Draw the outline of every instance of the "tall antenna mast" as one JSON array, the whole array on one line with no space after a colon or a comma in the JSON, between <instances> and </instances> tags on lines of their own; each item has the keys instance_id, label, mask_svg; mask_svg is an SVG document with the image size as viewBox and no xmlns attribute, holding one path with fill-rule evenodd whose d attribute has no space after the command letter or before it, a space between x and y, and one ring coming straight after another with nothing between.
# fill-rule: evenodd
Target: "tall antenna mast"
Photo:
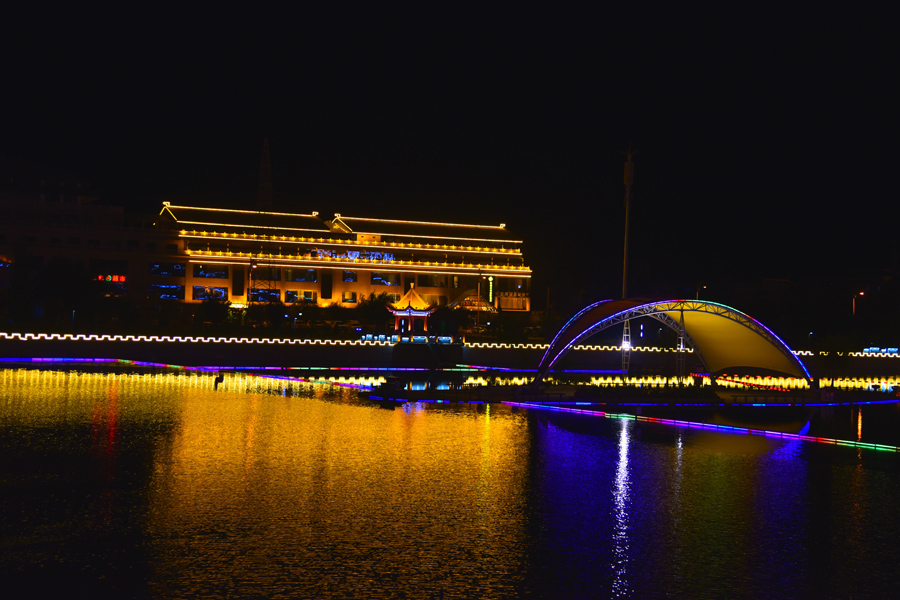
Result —
<instances>
[{"instance_id":1,"label":"tall antenna mast","mask_svg":"<svg viewBox=\"0 0 900 600\"><path fill-rule=\"evenodd\" d=\"M625 201L625 222L624 245L622 296L623 300L628 298L628 270L629 248L629 226L630 210L632 195L632 188L634 176L634 168L633 157L636 152L632 150L629 145L629 149L625 154L627 158L624 169Z\"/></svg>"}]
</instances>

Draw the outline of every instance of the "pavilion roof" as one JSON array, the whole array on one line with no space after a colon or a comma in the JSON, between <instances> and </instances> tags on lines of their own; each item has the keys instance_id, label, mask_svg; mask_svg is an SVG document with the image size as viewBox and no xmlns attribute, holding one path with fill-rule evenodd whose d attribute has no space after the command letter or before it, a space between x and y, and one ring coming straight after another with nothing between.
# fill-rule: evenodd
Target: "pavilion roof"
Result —
<instances>
[{"instance_id":1,"label":"pavilion roof","mask_svg":"<svg viewBox=\"0 0 900 600\"><path fill-rule=\"evenodd\" d=\"M451 307L458 307L467 310L472 311L491 312L496 313L497 309L489 302L477 293L476 289L471 289L466 291L455 301L450 304Z\"/></svg>"},{"instance_id":2,"label":"pavilion roof","mask_svg":"<svg viewBox=\"0 0 900 600\"><path fill-rule=\"evenodd\" d=\"M410 309L420 311L430 310L432 307L431 303L424 300L416 291L414 287L411 287L398 301L393 303L390 309L392 312L399 311L405 311Z\"/></svg>"}]
</instances>

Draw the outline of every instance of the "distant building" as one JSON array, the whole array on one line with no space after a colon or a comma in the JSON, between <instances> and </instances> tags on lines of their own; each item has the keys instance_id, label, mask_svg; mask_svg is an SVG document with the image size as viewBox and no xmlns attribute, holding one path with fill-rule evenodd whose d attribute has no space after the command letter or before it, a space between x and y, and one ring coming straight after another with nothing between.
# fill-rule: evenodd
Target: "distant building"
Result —
<instances>
[{"instance_id":1,"label":"distant building","mask_svg":"<svg viewBox=\"0 0 900 600\"><path fill-rule=\"evenodd\" d=\"M5 164L0 197L0 290L26 282L28 289L16 290L18 301L33 301L37 314L42 311L43 299L90 292L91 296L112 297L130 296L137 301L145 299L148 280L147 265L160 255L177 252L173 244L166 245L150 216L126 214L122 207L106 206L99 203L89 184L37 168L34 175L25 168L8 169ZM16 262L21 276L15 285L10 275Z\"/></svg>"},{"instance_id":2,"label":"distant building","mask_svg":"<svg viewBox=\"0 0 900 600\"><path fill-rule=\"evenodd\" d=\"M387 293L396 301L413 286L425 301L438 306L455 304L472 295L478 295L497 308L506 311L530 311L530 270L523 262L521 243L502 225L477 225L350 217L335 214L331 221L322 220L317 213L299 214L178 206L165 202L157 224L177 252L148 267L150 296L196 302L212 297L230 300L234 304L275 301L352 307L371 294Z\"/></svg>"}]
</instances>

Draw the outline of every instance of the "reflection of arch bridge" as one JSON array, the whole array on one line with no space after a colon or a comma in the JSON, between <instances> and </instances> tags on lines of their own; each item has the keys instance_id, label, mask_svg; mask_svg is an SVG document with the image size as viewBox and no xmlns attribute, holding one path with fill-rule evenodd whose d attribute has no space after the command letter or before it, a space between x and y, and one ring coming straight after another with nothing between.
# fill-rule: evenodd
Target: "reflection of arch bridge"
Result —
<instances>
[{"instance_id":1,"label":"reflection of arch bridge","mask_svg":"<svg viewBox=\"0 0 900 600\"><path fill-rule=\"evenodd\" d=\"M686 346L693 348L693 358L701 363L705 371L712 376L725 370L742 367L760 368L810 380L810 375L806 368L781 339L759 322L736 310L717 303L696 300L675 300L651 302L640 300L605 300L590 305L578 313L561 328L542 358L534 384L539 384L553 366L577 343L605 329L641 317L652 317L675 331Z\"/></svg>"}]
</instances>

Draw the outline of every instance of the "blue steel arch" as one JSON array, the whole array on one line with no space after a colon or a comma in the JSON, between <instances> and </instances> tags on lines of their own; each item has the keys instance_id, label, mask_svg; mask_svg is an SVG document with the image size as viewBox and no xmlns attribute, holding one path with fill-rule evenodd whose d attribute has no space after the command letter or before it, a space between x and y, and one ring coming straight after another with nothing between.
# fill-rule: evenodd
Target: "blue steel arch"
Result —
<instances>
[{"instance_id":1,"label":"blue steel arch","mask_svg":"<svg viewBox=\"0 0 900 600\"><path fill-rule=\"evenodd\" d=\"M715 319L703 319L711 323L718 319L724 319L720 323L727 324L732 336L750 333L762 340L770 355L767 360L778 367L768 367L811 380L808 370L781 339L760 322L733 308L713 302L697 300L673 300L648 302L644 300L602 300L586 307L569 320L559 331L542 357L534 383L538 385L553 366L577 343L609 327L640 317L652 317L678 332L693 349L705 369L711 373L710 362L704 352L704 346L721 346L716 348L715 365L728 361L728 340L714 339L715 332L701 332L706 340L695 339L690 327L685 325L685 313L699 313ZM735 360L739 359L742 348L730 348ZM680 314L680 320L672 316Z\"/></svg>"}]
</instances>

